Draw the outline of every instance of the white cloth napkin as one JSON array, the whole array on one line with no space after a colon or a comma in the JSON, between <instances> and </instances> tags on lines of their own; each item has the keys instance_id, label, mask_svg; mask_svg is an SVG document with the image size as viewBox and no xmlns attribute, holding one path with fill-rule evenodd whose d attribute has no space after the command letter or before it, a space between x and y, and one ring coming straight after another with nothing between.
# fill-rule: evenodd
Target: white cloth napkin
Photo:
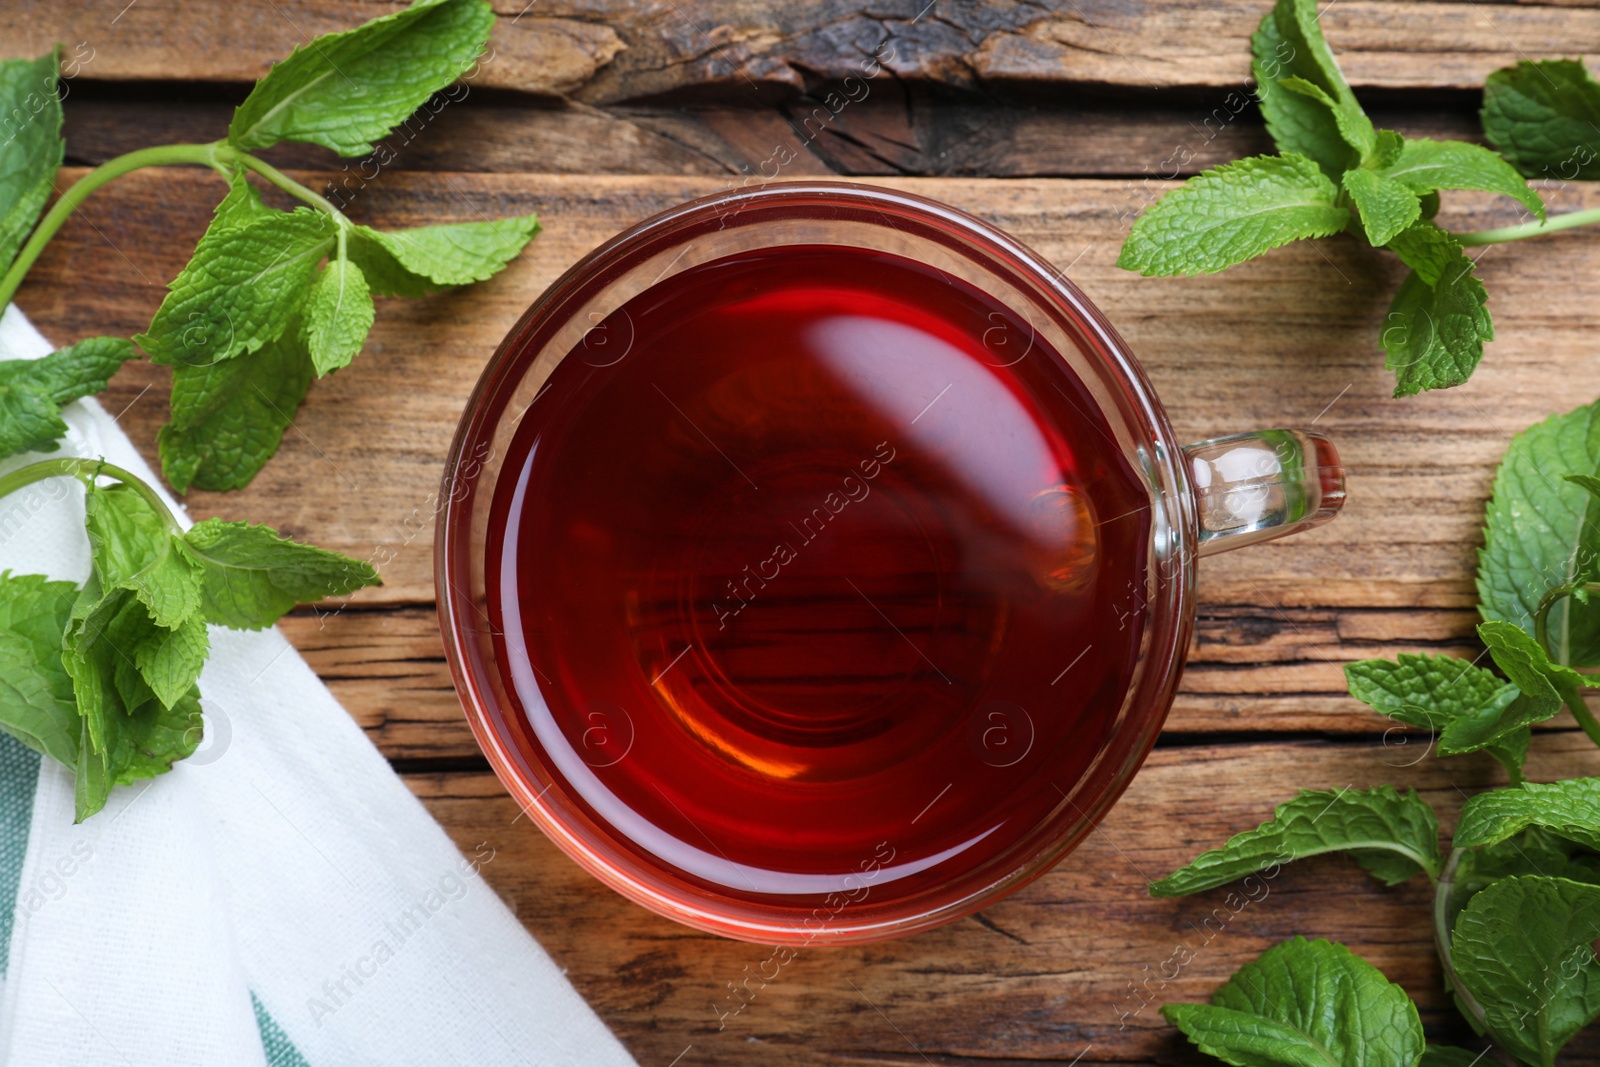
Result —
<instances>
[{"instance_id":1,"label":"white cloth napkin","mask_svg":"<svg viewBox=\"0 0 1600 1067\"><path fill-rule=\"evenodd\" d=\"M105 811L74 827L72 774L0 735L0 1067L332 1067L336 1065L568 1065L622 1067L634 1062L480 876L495 854L488 843L460 852L278 631L244 633L212 627L212 654L200 680L207 738L198 754L161 778L115 790ZM58 478L0 500L0 568L82 582L89 567L80 486ZM160 486L116 422L93 400L68 405L66 454L104 457ZM52 348L13 306L0 319L0 358L38 358ZM39 457L15 457L0 465L2 472Z\"/></svg>"}]
</instances>

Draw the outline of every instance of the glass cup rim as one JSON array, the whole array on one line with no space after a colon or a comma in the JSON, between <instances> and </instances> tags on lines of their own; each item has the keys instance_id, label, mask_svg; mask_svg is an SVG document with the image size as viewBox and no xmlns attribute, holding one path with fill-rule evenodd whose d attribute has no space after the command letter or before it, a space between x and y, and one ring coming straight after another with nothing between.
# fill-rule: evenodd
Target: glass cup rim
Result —
<instances>
[{"instance_id":1,"label":"glass cup rim","mask_svg":"<svg viewBox=\"0 0 1600 1067\"><path fill-rule=\"evenodd\" d=\"M760 944L849 943L882 940L941 925L978 910L1047 871L1086 837L1120 798L1149 753L1171 707L1194 622L1194 563L1197 532L1193 492L1183 454L1159 398L1127 345L1092 301L1043 257L993 225L948 204L898 189L827 180L801 180L712 193L677 205L632 225L581 257L533 301L491 356L468 398L447 455L436 508L435 589L441 633L453 681L472 732L497 777L521 808L562 851L608 886L641 905L694 928ZM470 552L471 492L461 492L478 474L463 475L469 449L504 416L488 400L520 376L529 343L542 325L572 318L574 295L629 263L629 258L714 215L726 220L756 209L822 210L840 206L865 207L917 219L958 239L965 250L1027 278L1080 331L1126 394L1125 412L1154 443L1154 481L1146 488L1171 508L1176 549L1170 574L1162 575L1163 598L1144 605L1150 630L1141 672L1128 691L1145 693L1143 722L1121 722L1113 733L1132 732L1113 772L1086 810L1069 799L1078 817L1052 825L1047 844L1026 863L979 889L931 909L869 922L847 918L804 938L792 922L733 920L717 909L696 907L618 869L545 805L520 773L495 724L506 715L473 668L477 658L466 646L478 609L451 574L464 537ZM1108 741L1079 784L1094 774L1113 744Z\"/></svg>"}]
</instances>

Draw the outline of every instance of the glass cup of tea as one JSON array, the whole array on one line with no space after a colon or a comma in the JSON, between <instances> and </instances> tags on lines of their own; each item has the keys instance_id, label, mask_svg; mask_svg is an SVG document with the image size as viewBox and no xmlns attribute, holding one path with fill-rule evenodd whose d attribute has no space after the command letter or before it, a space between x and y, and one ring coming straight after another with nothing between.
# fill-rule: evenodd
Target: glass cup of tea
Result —
<instances>
[{"instance_id":1,"label":"glass cup of tea","mask_svg":"<svg viewBox=\"0 0 1600 1067\"><path fill-rule=\"evenodd\" d=\"M478 742L511 795L557 845L599 879L642 905L695 928L766 944L865 942L922 930L977 910L1049 869L1095 827L1145 759L1171 704L1193 626L1196 558L1308 528L1332 517L1344 501L1343 470L1330 442L1314 432L1270 429L1183 446L1128 347L1082 293L1038 255L970 214L908 193L829 182L797 182L709 196L648 219L588 254L533 304L488 363L463 415L445 470L435 552L441 624L456 686Z\"/></svg>"}]
</instances>

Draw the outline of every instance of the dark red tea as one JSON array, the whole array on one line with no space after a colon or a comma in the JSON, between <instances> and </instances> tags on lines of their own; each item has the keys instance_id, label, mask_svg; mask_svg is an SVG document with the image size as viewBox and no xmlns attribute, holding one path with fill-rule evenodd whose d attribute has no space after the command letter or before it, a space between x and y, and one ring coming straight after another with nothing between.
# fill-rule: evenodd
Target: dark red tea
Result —
<instances>
[{"instance_id":1,"label":"dark red tea","mask_svg":"<svg viewBox=\"0 0 1600 1067\"><path fill-rule=\"evenodd\" d=\"M885 253L821 246L755 251L692 268L650 287L584 337L522 417L493 501L487 583L501 669L542 759L624 850L732 898L799 905L870 882L873 900L902 897L974 870L1058 810L1105 740L1134 672L1141 630L1149 517L1147 489L1116 448L1083 383L1009 308L935 269Z\"/></svg>"}]
</instances>

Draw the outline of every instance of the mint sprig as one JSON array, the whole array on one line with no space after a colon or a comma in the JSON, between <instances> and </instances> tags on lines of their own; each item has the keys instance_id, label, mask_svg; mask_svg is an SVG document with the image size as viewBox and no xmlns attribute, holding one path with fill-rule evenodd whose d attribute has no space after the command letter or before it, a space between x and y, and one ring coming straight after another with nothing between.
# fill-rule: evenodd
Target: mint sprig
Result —
<instances>
[{"instance_id":1,"label":"mint sprig","mask_svg":"<svg viewBox=\"0 0 1600 1067\"><path fill-rule=\"evenodd\" d=\"M203 734L198 680L209 652L208 624L244 629L268 627L296 604L347 594L380 580L370 564L282 538L266 527L209 519L184 532L153 490L130 473L99 461L64 459L39 462L0 478L0 496L48 477L73 477L83 485L92 570L82 587L29 575L0 574L0 728L75 771L78 821L102 809L113 787L161 774L195 750Z\"/></svg>"},{"instance_id":2,"label":"mint sprig","mask_svg":"<svg viewBox=\"0 0 1600 1067\"><path fill-rule=\"evenodd\" d=\"M157 444L163 469L169 482L181 490L191 486L214 490L242 489L274 453L316 374L301 329L293 317L279 336L248 357L191 365L181 363L173 367L170 422L158 431Z\"/></svg>"},{"instance_id":3,"label":"mint sprig","mask_svg":"<svg viewBox=\"0 0 1600 1067\"><path fill-rule=\"evenodd\" d=\"M1255 961L1245 964L1214 994L1210 1005L1170 1003L1161 1008L1164 1017L1180 1029L1199 1050L1238 1067L1281 1065L1288 1067L1411 1067L1424 1054L1425 1040L1418 1011L1402 987L1388 981L1382 972L1340 944L1296 937L1267 950Z\"/></svg>"},{"instance_id":4,"label":"mint sprig","mask_svg":"<svg viewBox=\"0 0 1600 1067\"><path fill-rule=\"evenodd\" d=\"M1557 1050L1600 1013L1600 967L1590 946L1600 926L1600 778L1549 785L1525 785L1478 795L1464 808L1449 861L1421 857L1419 847L1438 843L1418 830L1436 827L1432 812L1414 793L1403 797L1387 786L1367 793L1307 794L1280 807L1273 820L1241 835L1150 887L1153 896L1198 892L1253 873L1264 853L1256 842L1284 837L1284 827L1310 815L1309 798L1346 797L1363 814L1354 836L1345 828L1319 831L1326 845L1342 843L1359 861L1361 848L1382 847L1434 882L1436 935L1447 982L1474 1026L1532 1067L1552 1067ZM1204 1051L1227 1063L1252 1067L1261 1064L1456 1064L1464 1061L1459 1049L1425 1049L1410 998L1341 946L1296 939L1270 950L1218 991L1210 1005L1167 1004L1162 1013ZM1401 688L1414 693L1435 688L1411 683Z\"/></svg>"},{"instance_id":5,"label":"mint sprig","mask_svg":"<svg viewBox=\"0 0 1600 1067\"><path fill-rule=\"evenodd\" d=\"M1600 180L1600 86L1581 62L1574 60L1524 61L1492 73L1486 81L1481 118L1486 137L1519 172L1528 177L1561 180Z\"/></svg>"},{"instance_id":6,"label":"mint sprig","mask_svg":"<svg viewBox=\"0 0 1600 1067\"><path fill-rule=\"evenodd\" d=\"M64 158L63 113L55 88L58 74L58 53L54 51L38 59L0 62L0 115L8 116L8 135L0 145L0 264L11 263L54 190L54 177Z\"/></svg>"},{"instance_id":7,"label":"mint sprig","mask_svg":"<svg viewBox=\"0 0 1600 1067\"><path fill-rule=\"evenodd\" d=\"M1393 886L1423 872L1436 877L1442 866L1435 815L1413 790L1403 794L1388 785L1371 790L1305 791L1277 808L1272 819L1253 830L1245 831L1150 886L1153 897L1185 895L1226 884L1248 875L1298 859L1334 852L1347 852L1378 879Z\"/></svg>"},{"instance_id":8,"label":"mint sprig","mask_svg":"<svg viewBox=\"0 0 1600 1067\"><path fill-rule=\"evenodd\" d=\"M1456 919L1450 940L1453 970L1462 992L1482 1009L1484 1023L1497 1042L1525 1064L1553 1067L1557 1053L1573 1036L1600 1015L1600 966L1590 945L1600 934L1600 886L1555 877L1521 875L1498 880L1474 896Z\"/></svg>"},{"instance_id":9,"label":"mint sprig","mask_svg":"<svg viewBox=\"0 0 1600 1067\"><path fill-rule=\"evenodd\" d=\"M82 728L71 679L61 662L62 640L79 588L70 582L50 581L38 575L15 576L8 571L0 572L0 728L37 751L71 767L76 764Z\"/></svg>"},{"instance_id":10,"label":"mint sprig","mask_svg":"<svg viewBox=\"0 0 1600 1067\"><path fill-rule=\"evenodd\" d=\"M1600 147L1600 89L1578 63L1524 64L1492 75L1486 88L1485 130L1506 155L1469 142L1406 138L1392 130L1376 129L1359 104L1321 32L1315 0L1277 0L1252 37L1253 69L1261 112L1280 154L1246 159L1201 173L1155 203L1133 224L1117 264L1146 275L1192 275L1220 270L1295 241L1349 232L1373 247L1394 251L1411 270L1391 303L1380 338L1399 396L1462 384L1472 375L1494 333L1487 295L1463 247L1517 239L1600 220L1600 212L1578 212L1547 221L1545 205L1522 175L1600 176L1596 147ZM1504 229L1452 235L1434 225L1441 190L1479 190L1510 197L1535 221Z\"/></svg>"},{"instance_id":11,"label":"mint sprig","mask_svg":"<svg viewBox=\"0 0 1600 1067\"><path fill-rule=\"evenodd\" d=\"M1476 587L1484 620L1509 622L1533 634L1542 606L1553 660L1574 667L1600 666L1600 605L1570 596L1545 604L1548 591L1583 582L1599 563L1600 523L1594 499L1582 484L1565 480L1568 474L1600 475L1600 405L1592 404L1549 418L1515 436L1496 473L1486 515L1483 546L1479 551Z\"/></svg>"},{"instance_id":12,"label":"mint sprig","mask_svg":"<svg viewBox=\"0 0 1600 1067\"><path fill-rule=\"evenodd\" d=\"M1499 674L1452 657L1401 655L1397 661L1368 660L1346 668L1351 694L1399 722L1436 732L1442 756L1487 750L1505 765L1514 783L1520 782L1532 724L1551 719L1565 706L1591 738L1600 744L1600 724L1586 706L1584 691L1600 685L1600 678L1574 669L1600 665L1600 553L1600 407L1600 402L1546 420L1515 436L1497 472L1488 506L1476 584L1483 620L1476 631ZM1419 271L1431 269L1419 259Z\"/></svg>"},{"instance_id":13,"label":"mint sprig","mask_svg":"<svg viewBox=\"0 0 1600 1067\"><path fill-rule=\"evenodd\" d=\"M1581 846L1600 854L1600 778L1581 778L1547 784L1525 783L1519 787L1488 792L1470 798L1463 807L1455 833L1455 844L1462 849L1501 844L1533 826Z\"/></svg>"},{"instance_id":14,"label":"mint sprig","mask_svg":"<svg viewBox=\"0 0 1600 1067\"><path fill-rule=\"evenodd\" d=\"M0 150L0 203L12 204L0 218L0 306L9 300L41 250L74 208L103 184L144 165L200 164L221 173L229 187L188 264L171 283L149 326L133 340L157 363L173 367L172 420L159 434L163 474L176 490L242 488L276 451L311 381L351 364L375 320L374 295L414 297L489 279L520 254L539 228L533 215L387 232L357 225L337 206L251 153L284 141L319 144L345 156L363 155L435 93L455 82L483 54L495 17L484 0L418 0L410 7L310 42L273 67L236 110L226 137L214 143L143 148L97 167L68 190L36 225L63 154L53 54L40 60L0 62L0 105L8 114L21 92L42 90L54 104ZM104 379L82 377L76 391L0 393L0 456L43 447L62 432L54 406L104 386ZM252 181L265 181L302 203L288 212L266 204ZM34 372L0 363L0 387Z\"/></svg>"},{"instance_id":15,"label":"mint sprig","mask_svg":"<svg viewBox=\"0 0 1600 1067\"><path fill-rule=\"evenodd\" d=\"M1337 203L1338 191L1311 159L1295 154L1245 159L1203 172L1153 206L1137 222L1120 252L1117 265L1147 275L1214 273L1295 240L1338 233L1347 223L1350 211Z\"/></svg>"},{"instance_id":16,"label":"mint sprig","mask_svg":"<svg viewBox=\"0 0 1600 1067\"><path fill-rule=\"evenodd\" d=\"M1399 723L1427 730L1436 737L1440 755L1455 755L1486 749L1505 766L1515 782L1520 780L1530 737L1526 723L1508 724L1508 710L1523 696L1517 686L1488 670L1456 657L1402 654L1394 661L1372 659L1346 665L1345 674L1351 695Z\"/></svg>"},{"instance_id":17,"label":"mint sprig","mask_svg":"<svg viewBox=\"0 0 1600 1067\"><path fill-rule=\"evenodd\" d=\"M1396 373L1395 396L1408 396L1424 390L1452 387L1467 381L1481 360L1484 343L1494 338L1486 291L1457 238L1428 221L1419 221L1390 238L1386 246L1412 268L1394 297L1384 321L1381 342L1386 354L1385 366Z\"/></svg>"},{"instance_id":18,"label":"mint sprig","mask_svg":"<svg viewBox=\"0 0 1600 1067\"><path fill-rule=\"evenodd\" d=\"M102 391L121 364L137 355L131 342L119 338L102 337L88 339L36 360L0 361L0 456L32 451L51 452L58 448L57 441L68 431L59 409L70 401Z\"/></svg>"},{"instance_id":19,"label":"mint sprig","mask_svg":"<svg viewBox=\"0 0 1600 1067\"><path fill-rule=\"evenodd\" d=\"M200 365L219 362L255 351L281 333L311 287L319 263L336 247L337 225L328 214L303 207L287 212L266 207L240 167L234 171L229 195L222 201L186 268L168 285L169 290L146 331L132 338L156 363Z\"/></svg>"},{"instance_id":20,"label":"mint sprig","mask_svg":"<svg viewBox=\"0 0 1600 1067\"><path fill-rule=\"evenodd\" d=\"M1244 877L1276 878L1279 866L1302 856L1343 851L1391 886L1423 872L1433 885L1433 931L1447 990L1473 1028L1529 1067L1553 1067L1562 1046L1600 1015L1600 966L1592 945L1600 934L1600 777L1541 783L1524 779L1533 727L1567 708L1598 745L1600 729L1583 696L1600 678L1574 669L1600 659L1594 598L1600 591L1600 406L1600 402L1533 426L1514 439L1496 476L1478 574L1484 658L1410 654L1352 663L1345 669L1351 695L1402 724L1428 730L1441 756L1486 752L1504 764L1513 785L1471 796L1461 810L1447 858L1441 855L1433 811L1417 794L1383 786L1367 791L1305 792L1277 808L1272 819L1208 851L1149 888L1153 897L1202 892ZM1363 1002L1356 977L1340 978L1341 995L1329 996L1320 981L1354 965L1325 951L1280 945L1234 978L1248 978L1251 1004L1167 1005L1162 1012L1204 1051L1229 1064L1306 1066L1365 1062L1353 1045L1338 1043L1348 1033L1413 1034L1398 1003ZM1366 1036L1385 1064L1450 1067L1486 1062L1485 1051L1411 1044L1387 1047ZM1435 272L1449 262L1454 243L1424 235L1406 248L1418 272Z\"/></svg>"},{"instance_id":21,"label":"mint sprig","mask_svg":"<svg viewBox=\"0 0 1600 1067\"><path fill-rule=\"evenodd\" d=\"M409 8L373 19L354 29L322 36L294 50L288 58L274 65L237 109L228 130L227 142L243 150L258 150L285 141L320 144L347 158L371 153L374 143L406 119L435 92L455 81L481 54L495 20L492 8L481 0L418 0Z\"/></svg>"}]
</instances>

